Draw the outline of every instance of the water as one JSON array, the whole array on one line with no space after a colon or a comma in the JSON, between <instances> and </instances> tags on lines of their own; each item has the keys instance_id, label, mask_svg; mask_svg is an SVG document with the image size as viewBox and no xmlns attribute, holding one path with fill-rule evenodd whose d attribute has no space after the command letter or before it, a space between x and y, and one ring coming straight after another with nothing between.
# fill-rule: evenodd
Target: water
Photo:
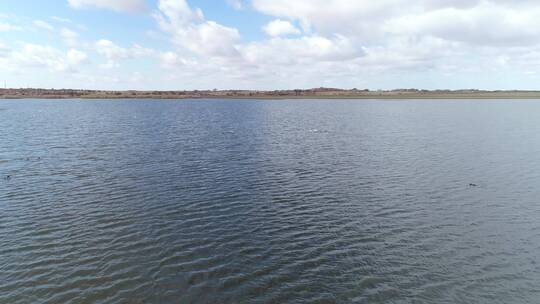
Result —
<instances>
[{"instance_id":1,"label":"water","mask_svg":"<svg viewBox=\"0 0 540 304\"><path fill-rule=\"evenodd\" d=\"M540 297L538 255L540 251L540 103L536 101L350 101L342 100L254 101L212 100L180 101L143 101L13 100L0 103L0 303L535 303Z\"/></svg>"}]
</instances>

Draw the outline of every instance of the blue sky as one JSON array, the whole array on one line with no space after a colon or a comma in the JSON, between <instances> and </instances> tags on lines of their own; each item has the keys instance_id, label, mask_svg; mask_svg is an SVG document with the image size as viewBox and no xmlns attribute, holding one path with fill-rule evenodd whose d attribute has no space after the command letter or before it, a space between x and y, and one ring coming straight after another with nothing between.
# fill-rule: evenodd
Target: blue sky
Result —
<instances>
[{"instance_id":1,"label":"blue sky","mask_svg":"<svg viewBox=\"0 0 540 304\"><path fill-rule=\"evenodd\" d=\"M273 89L326 87L383 89L398 88L426 88L539 89L540 43L540 4L527 0L517 3L495 0L276 0L6 0L0 3L0 73L10 87L23 87L111 89Z\"/></svg>"}]
</instances>

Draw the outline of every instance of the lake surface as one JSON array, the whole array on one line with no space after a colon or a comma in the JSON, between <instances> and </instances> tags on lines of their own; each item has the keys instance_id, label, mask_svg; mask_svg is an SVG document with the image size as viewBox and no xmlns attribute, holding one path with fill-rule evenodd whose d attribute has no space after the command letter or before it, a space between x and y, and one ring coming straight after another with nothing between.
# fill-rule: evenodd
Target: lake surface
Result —
<instances>
[{"instance_id":1,"label":"lake surface","mask_svg":"<svg viewBox=\"0 0 540 304\"><path fill-rule=\"evenodd\" d=\"M139 100L109 101L51 100L0 100L0 303L536 303L540 295L540 101L440 100L383 101L323 100L267 101L203 100L167 101Z\"/></svg>"}]
</instances>

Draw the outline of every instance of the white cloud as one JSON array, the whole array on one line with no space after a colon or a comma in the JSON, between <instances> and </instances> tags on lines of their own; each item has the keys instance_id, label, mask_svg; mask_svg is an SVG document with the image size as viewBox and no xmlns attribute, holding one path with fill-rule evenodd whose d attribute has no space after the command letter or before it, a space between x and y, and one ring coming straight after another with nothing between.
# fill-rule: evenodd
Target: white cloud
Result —
<instances>
[{"instance_id":1,"label":"white cloud","mask_svg":"<svg viewBox=\"0 0 540 304\"><path fill-rule=\"evenodd\" d=\"M263 20L270 20L262 28L266 36L253 39L244 22L225 18L218 20L210 18L220 12L205 12L194 6L197 1L179 0L155 0L157 6L152 15L160 30L146 29L149 41L168 41L169 45L157 50L134 44L119 45L109 40L87 42L84 36L94 29L80 30L75 22L58 17L34 21L30 26L51 30L56 29L64 43L65 50L13 41L0 45L0 65L19 66L21 71L30 66L41 66L53 71L72 71L81 68L83 62L98 55L102 58L98 66L119 69L105 71L86 65L92 75L98 84L104 74L120 83L135 81L141 77L125 80L122 62L130 60L130 69L145 64L145 71L152 70L151 61L164 77L149 77L188 87L224 87L267 88L317 86L345 86L398 87L412 85L419 79L418 88L449 75L470 75L470 83L456 76L454 85L476 86L477 79L487 79L485 83L499 75L540 75L540 3L532 0L511 1L505 0L295 0L223 0L233 8L241 10L233 14L262 14ZM121 12L136 12L144 9L145 0L68 0L71 7L109 9ZM23 30L19 25L23 23L14 16L5 16L0 22L0 32Z\"/></svg>"},{"instance_id":2,"label":"white cloud","mask_svg":"<svg viewBox=\"0 0 540 304\"><path fill-rule=\"evenodd\" d=\"M533 1L473 0L389 0L367 1L332 0L252 0L253 7L264 14L298 21L306 29L325 35L338 33L370 44L384 44L396 35L405 36L423 36L430 35L453 41L460 41L478 45L534 43L540 38L540 6Z\"/></svg>"},{"instance_id":3,"label":"white cloud","mask_svg":"<svg viewBox=\"0 0 540 304\"><path fill-rule=\"evenodd\" d=\"M236 45L240 39L240 34L237 29L221 25L213 21L207 21L200 9L192 9L185 0L160 0L158 5L159 11L154 14L162 30L170 34L172 38L172 42L178 47L188 50L198 55L214 57L233 57L238 55L238 51Z\"/></svg>"},{"instance_id":4,"label":"white cloud","mask_svg":"<svg viewBox=\"0 0 540 304\"><path fill-rule=\"evenodd\" d=\"M313 69L318 67L329 73L336 72L328 70L327 65L331 63L336 64L340 62L346 64L366 55L363 47L344 35L336 34L321 35L313 33L293 38L283 37L292 34L300 35L301 31L294 26L291 22L277 19L268 24L263 28L272 38L255 42L241 42L240 31L206 19L201 9L191 8L185 0L160 0L157 13L155 17L163 31L171 36L171 40L178 49L174 52L166 52L161 54L160 59L161 65L168 69L175 69L176 76L180 73L188 78L199 77L204 80L210 75L220 75L220 83L239 81L252 85L261 86L257 79L290 73L295 69L297 74L305 77L307 73L321 74Z\"/></svg>"},{"instance_id":5,"label":"white cloud","mask_svg":"<svg viewBox=\"0 0 540 304\"><path fill-rule=\"evenodd\" d=\"M73 8L78 9L89 8L93 8L108 9L120 12L139 12L145 9L145 0L68 0L69 5Z\"/></svg>"},{"instance_id":6,"label":"white cloud","mask_svg":"<svg viewBox=\"0 0 540 304\"><path fill-rule=\"evenodd\" d=\"M460 41L476 45L504 45L502 46L525 44L523 45L537 44L540 37L540 8L530 8L517 10L492 3L483 2L475 6L464 9L449 7L422 13L412 14L398 17L388 21L384 27L388 32L404 35L430 35L453 41Z\"/></svg>"},{"instance_id":7,"label":"white cloud","mask_svg":"<svg viewBox=\"0 0 540 304\"><path fill-rule=\"evenodd\" d=\"M5 44L0 43L0 58L5 58L9 56L11 52L11 49L4 45Z\"/></svg>"},{"instance_id":8,"label":"white cloud","mask_svg":"<svg viewBox=\"0 0 540 304\"><path fill-rule=\"evenodd\" d=\"M291 22L282 20L281 19L277 19L270 22L263 27L264 32L265 32L270 36L275 37L279 36L286 35L300 34L300 30L295 27Z\"/></svg>"},{"instance_id":9,"label":"white cloud","mask_svg":"<svg viewBox=\"0 0 540 304\"><path fill-rule=\"evenodd\" d=\"M97 52L103 55L109 59L117 60L122 59L134 58L138 57L147 56L154 54L154 50L143 47L135 43L131 48L124 48L119 46L110 40L102 39L96 43L96 47Z\"/></svg>"},{"instance_id":10,"label":"white cloud","mask_svg":"<svg viewBox=\"0 0 540 304\"><path fill-rule=\"evenodd\" d=\"M71 49L67 52L67 56L66 60L70 65L74 65L75 66L80 64L86 60L88 56L87 55L85 52L75 49Z\"/></svg>"},{"instance_id":11,"label":"white cloud","mask_svg":"<svg viewBox=\"0 0 540 304\"><path fill-rule=\"evenodd\" d=\"M358 79L359 75L374 75L377 79L385 75L397 75L405 71L410 75L425 75L432 72L446 75L451 71L483 73L488 70L519 69L518 65L523 66L524 58L539 58L531 53L540 54L540 5L534 1L472 0L389 0L367 1L333 0L252 0L252 7L261 13L292 24L299 24L305 34L295 39L276 38L284 31L272 30L268 24L264 29L272 38L241 46L242 54L249 62L277 75L296 69L296 74L309 78L313 67L320 67L316 72L321 81L347 74L348 79ZM324 47L314 47L307 42L319 41ZM398 84L408 79L397 78ZM339 45L335 37L342 37ZM270 58L272 63L263 63ZM283 23L282 28L290 28ZM312 51L313 47L320 52ZM347 82L344 76L341 81Z\"/></svg>"},{"instance_id":12,"label":"white cloud","mask_svg":"<svg viewBox=\"0 0 540 304\"><path fill-rule=\"evenodd\" d=\"M86 53L75 49L70 49L66 53L52 47L34 44L25 44L21 50L12 52L10 60L16 67L43 68L47 68L51 71L60 72L75 72L78 68L87 58Z\"/></svg>"},{"instance_id":13,"label":"white cloud","mask_svg":"<svg viewBox=\"0 0 540 304\"><path fill-rule=\"evenodd\" d=\"M239 10L243 9L243 4L241 0L226 0L227 3L232 7L237 10Z\"/></svg>"},{"instance_id":14,"label":"white cloud","mask_svg":"<svg viewBox=\"0 0 540 304\"><path fill-rule=\"evenodd\" d=\"M409 6L411 6L410 1L400 0L355 1L345 0L298 0L294 1L286 0L252 0L252 4L255 9L267 15L284 18L291 20L297 20L306 31L314 31L324 35L339 33L342 34L356 34L371 35L370 32L377 29L372 27L379 19L393 14L397 11L406 11Z\"/></svg>"},{"instance_id":15,"label":"white cloud","mask_svg":"<svg viewBox=\"0 0 540 304\"><path fill-rule=\"evenodd\" d=\"M111 41L110 40L102 39L103 40L99 40L96 44L96 48L97 52L101 54L110 60L116 60L129 58L130 54L129 50L125 48L123 48L117 45Z\"/></svg>"},{"instance_id":16,"label":"white cloud","mask_svg":"<svg viewBox=\"0 0 540 304\"><path fill-rule=\"evenodd\" d=\"M177 54L173 52L165 52L161 54L160 53L160 57L163 67L168 68L175 66L182 65L183 65L183 60L181 60Z\"/></svg>"},{"instance_id":17,"label":"white cloud","mask_svg":"<svg viewBox=\"0 0 540 304\"><path fill-rule=\"evenodd\" d=\"M254 64L268 62L286 64L320 61L320 62L329 61L344 61L354 59L363 56L364 52L361 48L356 48L348 38L337 35L331 38L327 38L320 36L307 36L293 39L287 38L275 38L264 42L254 43L248 45L242 49L244 56L249 62Z\"/></svg>"},{"instance_id":18,"label":"white cloud","mask_svg":"<svg viewBox=\"0 0 540 304\"><path fill-rule=\"evenodd\" d=\"M148 56L151 56L155 54L154 50L142 47L136 44L130 48L126 48L119 46L113 42L105 39L102 39L96 42L95 47L96 52L105 57L107 61L100 66L103 68L114 68L119 66L119 61L121 60L137 58Z\"/></svg>"},{"instance_id":19,"label":"white cloud","mask_svg":"<svg viewBox=\"0 0 540 304\"><path fill-rule=\"evenodd\" d=\"M159 58L161 62L161 66L166 69L176 69L174 68L193 66L197 65L197 61L190 60L183 58L176 53L172 52L168 51L170 52L163 52L159 54Z\"/></svg>"},{"instance_id":20,"label":"white cloud","mask_svg":"<svg viewBox=\"0 0 540 304\"><path fill-rule=\"evenodd\" d=\"M18 26L5 22L0 22L0 32L1 32L19 31L23 29L22 28Z\"/></svg>"},{"instance_id":21,"label":"white cloud","mask_svg":"<svg viewBox=\"0 0 540 304\"><path fill-rule=\"evenodd\" d=\"M65 44L69 46L77 46L78 44L78 39L79 35L78 33L67 28L62 28L60 31L60 35Z\"/></svg>"},{"instance_id":22,"label":"white cloud","mask_svg":"<svg viewBox=\"0 0 540 304\"><path fill-rule=\"evenodd\" d=\"M48 23L42 20L34 20L33 23L36 27L50 31L53 31L54 29L54 27Z\"/></svg>"},{"instance_id":23,"label":"white cloud","mask_svg":"<svg viewBox=\"0 0 540 304\"><path fill-rule=\"evenodd\" d=\"M53 17L49 17L53 20L57 22L66 23L72 23L72 20L71 19L55 16L51 16Z\"/></svg>"}]
</instances>

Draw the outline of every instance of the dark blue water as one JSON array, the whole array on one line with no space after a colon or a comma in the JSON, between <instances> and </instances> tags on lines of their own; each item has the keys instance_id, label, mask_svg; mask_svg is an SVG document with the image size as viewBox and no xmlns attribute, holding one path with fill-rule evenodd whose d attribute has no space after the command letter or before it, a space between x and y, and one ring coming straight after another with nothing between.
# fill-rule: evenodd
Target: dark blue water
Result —
<instances>
[{"instance_id":1,"label":"dark blue water","mask_svg":"<svg viewBox=\"0 0 540 304\"><path fill-rule=\"evenodd\" d=\"M540 269L537 263L540 251L540 101L356 101L334 100L256 101L211 100L179 101L128 100L122 101L33 100L0 101L0 303L536 303L540 297Z\"/></svg>"}]
</instances>

